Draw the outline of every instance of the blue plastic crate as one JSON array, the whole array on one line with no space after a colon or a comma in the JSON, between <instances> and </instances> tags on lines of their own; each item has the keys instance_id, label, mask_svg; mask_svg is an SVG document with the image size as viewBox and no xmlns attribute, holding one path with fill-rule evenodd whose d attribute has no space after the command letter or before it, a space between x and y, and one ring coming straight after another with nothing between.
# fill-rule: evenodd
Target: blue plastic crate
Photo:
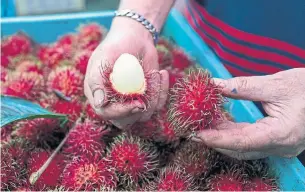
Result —
<instances>
[{"instance_id":1,"label":"blue plastic crate","mask_svg":"<svg viewBox=\"0 0 305 192\"><path fill-rule=\"evenodd\" d=\"M1 21L1 29L2 35L9 35L21 30L31 36L36 42L43 43L47 43L54 42L58 36L75 30L80 23L93 22L98 22L108 28L110 27L114 14L112 10L107 12L85 13L45 16L8 18ZM232 77L229 73L213 53L194 31L189 25L183 16L178 11L173 9L168 18L163 29L163 35L173 40L187 52L196 59L201 66L209 70L213 76L227 79ZM280 189L284 191L305 191L305 169L297 158L285 159L287 158L270 157L268 160L271 167L275 169L278 176ZM234 119L239 122L254 122L264 116L261 113L252 102L239 100L230 100L228 107L229 112L233 115Z\"/></svg>"}]
</instances>

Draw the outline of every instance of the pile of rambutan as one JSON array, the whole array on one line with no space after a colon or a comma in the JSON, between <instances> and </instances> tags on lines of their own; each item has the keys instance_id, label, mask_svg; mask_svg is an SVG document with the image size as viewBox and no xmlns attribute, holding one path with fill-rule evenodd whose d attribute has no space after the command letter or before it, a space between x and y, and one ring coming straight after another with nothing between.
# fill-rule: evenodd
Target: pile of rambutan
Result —
<instances>
[{"instance_id":1,"label":"pile of rambutan","mask_svg":"<svg viewBox=\"0 0 305 192\"><path fill-rule=\"evenodd\" d=\"M1 191L117 191L131 190L144 191L152 190L163 191L191 191L195 190L242 191L278 190L276 179L265 160L243 161L232 159L217 152L201 143L191 141L190 138L194 132L206 129L213 129L213 125L224 118L234 120L223 106L225 101L218 86L213 83L210 73L197 67L195 61L184 50L162 36L156 47L160 69L166 69L169 73L169 97L163 109L155 112L148 121L135 123L127 129L122 130L99 116L90 105L83 93L83 83L89 58L94 50L104 38L107 32L103 26L97 23L87 23L79 26L76 31L59 36L56 42L49 44L38 44L24 33L20 32L3 38L1 42L1 94L32 101L53 112L67 115L69 121L64 123L56 119L42 118L23 120L1 127ZM149 108L153 98L157 96L159 84L154 84L160 73L146 69L141 58L126 53L121 55L114 64L105 66L102 80L105 86L106 100L110 103L118 103L122 105L132 102L140 102L144 113Z\"/></svg>"}]
</instances>

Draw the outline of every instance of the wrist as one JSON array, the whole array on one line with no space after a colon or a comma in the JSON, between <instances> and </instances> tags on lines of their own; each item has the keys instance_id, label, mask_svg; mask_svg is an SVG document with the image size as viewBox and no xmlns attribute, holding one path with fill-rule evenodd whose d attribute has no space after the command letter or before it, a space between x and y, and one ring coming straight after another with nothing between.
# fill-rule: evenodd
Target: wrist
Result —
<instances>
[{"instance_id":1,"label":"wrist","mask_svg":"<svg viewBox=\"0 0 305 192\"><path fill-rule=\"evenodd\" d=\"M113 22L112 20L111 30L117 31L120 33L125 32L123 33L128 33L132 35L137 36L137 38L141 38L146 41L152 42L152 43L154 42L153 37L149 30L145 28L142 24L131 18L127 17L114 17Z\"/></svg>"}]
</instances>

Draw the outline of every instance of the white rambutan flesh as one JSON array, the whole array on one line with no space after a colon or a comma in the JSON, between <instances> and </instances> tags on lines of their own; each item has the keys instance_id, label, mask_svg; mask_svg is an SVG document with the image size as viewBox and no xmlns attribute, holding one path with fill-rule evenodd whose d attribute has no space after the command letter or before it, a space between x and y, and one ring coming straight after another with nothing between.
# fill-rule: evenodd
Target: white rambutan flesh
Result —
<instances>
[{"instance_id":1,"label":"white rambutan flesh","mask_svg":"<svg viewBox=\"0 0 305 192\"><path fill-rule=\"evenodd\" d=\"M146 83L145 78L144 71L140 62L136 57L130 54L126 53L124 53L118 58L114 64L112 72L110 75L110 80L112 84L114 89L118 92L122 94L144 94L146 89Z\"/></svg>"}]
</instances>

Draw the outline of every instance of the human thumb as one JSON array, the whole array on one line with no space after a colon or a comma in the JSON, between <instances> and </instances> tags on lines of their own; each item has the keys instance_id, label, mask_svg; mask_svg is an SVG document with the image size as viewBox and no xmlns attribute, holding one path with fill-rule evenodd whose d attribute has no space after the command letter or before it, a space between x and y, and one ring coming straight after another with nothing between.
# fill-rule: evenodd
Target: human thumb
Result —
<instances>
[{"instance_id":1,"label":"human thumb","mask_svg":"<svg viewBox=\"0 0 305 192\"><path fill-rule=\"evenodd\" d=\"M255 101L267 101L271 98L272 90L269 85L268 81L270 81L270 76L251 76L249 77L237 77L229 79L226 80L217 78L213 78L214 84L218 85L222 90L222 94L227 97L235 99L239 99Z\"/></svg>"}]
</instances>

